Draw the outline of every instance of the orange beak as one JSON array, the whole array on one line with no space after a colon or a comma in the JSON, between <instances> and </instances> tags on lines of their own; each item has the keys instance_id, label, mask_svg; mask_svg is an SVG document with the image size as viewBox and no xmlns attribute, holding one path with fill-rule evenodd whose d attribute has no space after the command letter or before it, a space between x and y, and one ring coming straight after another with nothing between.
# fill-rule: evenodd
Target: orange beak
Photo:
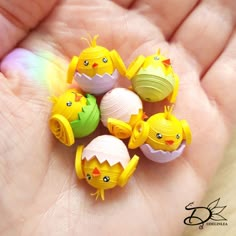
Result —
<instances>
[{"instance_id":1,"label":"orange beak","mask_svg":"<svg viewBox=\"0 0 236 236\"><path fill-rule=\"evenodd\" d=\"M96 166L93 170L92 175L93 177L97 177L101 175L101 173L97 167Z\"/></svg>"},{"instance_id":2,"label":"orange beak","mask_svg":"<svg viewBox=\"0 0 236 236\"><path fill-rule=\"evenodd\" d=\"M97 63L93 63L92 67L95 68L99 65Z\"/></svg>"},{"instance_id":3,"label":"orange beak","mask_svg":"<svg viewBox=\"0 0 236 236\"><path fill-rule=\"evenodd\" d=\"M168 67L169 66L171 65L170 59L165 59L167 60L162 61L163 64Z\"/></svg>"},{"instance_id":4,"label":"orange beak","mask_svg":"<svg viewBox=\"0 0 236 236\"><path fill-rule=\"evenodd\" d=\"M75 100L76 102L80 101L80 99L84 96L80 95L79 95L75 93Z\"/></svg>"},{"instance_id":5,"label":"orange beak","mask_svg":"<svg viewBox=\"0 0 236 236\"><path fill-rule=\"evenodd\" d=\"M165 140L165 143L170 146L171 145L175 142L172 140Z\"/></svg>"}]
</instances>

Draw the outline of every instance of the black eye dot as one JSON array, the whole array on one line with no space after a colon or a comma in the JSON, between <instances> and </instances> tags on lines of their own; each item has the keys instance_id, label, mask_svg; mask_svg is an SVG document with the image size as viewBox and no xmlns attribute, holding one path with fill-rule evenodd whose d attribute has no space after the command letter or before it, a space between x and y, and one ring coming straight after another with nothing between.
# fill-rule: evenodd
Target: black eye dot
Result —
<instances>
[{"instance_id":1,"label":"black eye dot","mask_svg":"<svg viewBox=\"0 0 236 236\"><path fill-rule=\"evenodd\" d=\"M91 175L89 174L86 175L87 180L91 180Z\"/></svg>"},{"instance_id":2,"label":"black eye dot","mask_svg":"<svg viewBox=\"0 0 236 236\"><path fill-rule=\"evenodd\" d=\"M156 60L159 60L159 57L156 56L152 59Z\"/></svg>"},{"instance_id":3,"label":"black eye dot","mask_svg":"<svg viewBox=\"0 0 236 236\"><path fill-rule=\"evenodd\" d=\"M66 102L66 105L70 107L71 105L72 107L72 103L73 102L70 101Z\"/></svg>"},{"instance_id":4,"label":"black eye dot","mask_svg":"<svg viewBox=\"0 0 236 236\"><path fill-rule=\"evenodd\" d=\"M105 57L101 60L105 63L109 62L107 61L109 60Z\"/></svg>"},{"instance_id":5,"label":"black eye dot","mask_svg":"<svg viewBox=\"0 0 236 236\"><path fill-rule=\"evenodd\" d=\"M110 178L109 176L105 176L103 179L104 182L109 182Z\"/></svg>"},{"instance_id":6,"label":"black eye dot","mask_svg":"<svg viewBox=\"0 0 236 236\"><path fill-rule=\"evenodd\" d=\"M160 139L162 138L162 134L161 133L157 133L156 136L159 140Z\"/></svg>"},{"instance_id":7,"label":"black eye dot","mask_svg":"<svg viewBox=\"0 0 236 236\"><path fill-rule=\"evenodd\" d=\"M180 134L177 134L176 137L178 140L180 138Z\"/></svg>"},{"instance_id":8,"label":"black eye dot","mask_svg":"<svg viewBox=\"0 0 236 236\"><path fill-rule=\"evenodd\" d=\"M84 62L85 67L86 66L90 65L89 64L89 63L86 59Z\"/></svg>"}]
</instances>

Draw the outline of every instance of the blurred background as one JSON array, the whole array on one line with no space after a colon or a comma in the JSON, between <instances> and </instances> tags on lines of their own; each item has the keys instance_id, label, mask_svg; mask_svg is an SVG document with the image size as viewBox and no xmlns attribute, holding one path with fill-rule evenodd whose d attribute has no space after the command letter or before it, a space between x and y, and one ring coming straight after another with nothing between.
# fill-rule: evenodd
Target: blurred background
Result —
<instances>
[{"instance_id":1,"label":"blurred background","mask_svg":"<svg viewBox=\"0 0 236 236\"><path fill-rule=\"evenodd\" d=\"M217 172L212 180L210 184L206 195L202 202L201 206L207 206L213 201L221 197L219 204L221 206L227 205L222 214L227 220L227 226L217 226L205 225L201 231L197 226L186 226L183 236L213 236L211 235L218 236L236 236L236 130L235 130L233 138L225 154L225 157L222 162Z\"/></svg>"}]
</instances>

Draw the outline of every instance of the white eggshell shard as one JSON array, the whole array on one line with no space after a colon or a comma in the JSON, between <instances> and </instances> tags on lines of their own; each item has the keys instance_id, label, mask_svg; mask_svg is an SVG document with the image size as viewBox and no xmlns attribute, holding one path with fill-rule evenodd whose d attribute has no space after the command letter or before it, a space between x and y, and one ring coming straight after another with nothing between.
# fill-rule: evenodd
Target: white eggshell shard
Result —
<instances>
[{"instance_id":1,"label":"white eggshell shard","mask_svg":"<svg viewBox=\"0 0 236 236\"><path fill-rule=\"evenodd\" d=\"M102 163L106 161L112 166L118 163L120 163L121 164L123 168L125 168L129 162L130 158L128 151L125 145L122 141L115 137L110 135L101 135L103 136L99 136L94 139L85 147L83 151L82 157L83 161L84 159L88 161L94 157L95 156L96 156L99 162Z\"/></svg>"},{"instance_id":2,"label":"white eggshell shard","mask_svg":"<svg viewBox=\"0 0 236 236\"><path fill-rule=\"evenodd\" d=\"M174 160L180 156L181 156L186 146L185 140L177 150L171 152L167 151L159 150L154 150L149 144L145 144L140 147L140 148L145 156L149 159L155 162L162 163L170 162L170 161Z\"/></svg>"},{"instance_id":3,"label":"white eggshell shard","mask_svg":"<svg viewBox=\"0 0 236 236\"><path fill-rule=\"evenodd\" d=\"M131 117L131 115L135 115L139 113L139 110L143 108L142 102L138 95L131 91L127 89L123 88L115 88L105 94L102 99L100 105L101 116L101 120L104 126L107 127L107 122L108 118L112 118L120 120L125 122L129 122Z\"/></svg>"},{"instance_id":4,"label":"white eggshell shard","mask_svg":"<svg viewBox=\"0 0 236 236\"><path fill-rule=\"evenodd\" d=\"M118 72L116 69L112 75L106 73L103 75L96 74L94 77L90 77L83 73L81 74L78 72L75 73L74 78L77 82L82 90L85 92L91 93L92 94L99 95L104 93L112 89L118 78Z\"/></svg>"}]
</instances>

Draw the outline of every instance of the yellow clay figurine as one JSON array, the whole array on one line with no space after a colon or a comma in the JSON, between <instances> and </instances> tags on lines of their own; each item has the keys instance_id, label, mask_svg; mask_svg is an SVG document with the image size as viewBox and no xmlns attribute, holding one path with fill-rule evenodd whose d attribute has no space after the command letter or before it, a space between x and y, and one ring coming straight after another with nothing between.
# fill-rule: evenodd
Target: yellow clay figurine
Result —
<instances>
[{"instance_id":1,"label":"yellow clay figurine","mask_svg":"<svg viewBox=\"0 0 236 236\"><path fill-rule=\"evenodd\" d=\"M137 123L134 129L128 145L132 149L140 147L145 156L151 160L162 163L164 162L168 162L175 159L181 155L184 150L186 145L191 143L191 131L187 121L183 120L178 120L172 113L172 107L165 107L164 113L158 113L152 116L146 121L141 121Z\"/></svg>"},{"instance_id":2,"label":"yellow clay figurine","mask_svg":"<svg viewBox=\"0 0 236 236\"><path fill-rule=\"evenodd\" d=\"M176 97L178 92L179 84L179 80L178 76L174 72L169 59L160 54L160 49L156 54L145 57L141 55L134 60L130 65L127 70L126 77L131 80L133 90L145 101L150 102L156 102L164 100L166 98L172 103L176 102Z\"/></svg>"},{"instance_id":3,"label":"yellow clay figurine","mask_svg":"<svg viewBox=\"0 0 236 236\"><path fill-rule=\"evenodd\" d=\"M85 148L82 146L78 146L76 154L75 165L76 172L79 179L86 179L87 183L93 187L97 189L97 191L91 195L95 195L97 200L100 196L103 201L105 198L104 191L113 188L117 186L123 187L128 181L134 172L139 161L139 157L135 155L130 160L129 154L126 147L122 141L115 137L110 135L103 135L97 137L88 144Z\"/></svg>"},{"instance_id":4,"label":"yellow clay figurine","mask_svg":"<svg viewBox=\"0 0 236 236\"><path fill-rule=\"evenodd\" d=\"M88 94L84 96L74 89L70 89L58 97L53 97L51 98L53 105L49 122L50 129L53 134L59 141L68 146L70 146L75 142L75 138L81 138L86 136L93 132L96 128L99 122L100 118L100 113L96 102L96 98L92 95Z\"/></svg>"},{"instance_id":5,"label":"yellow clay figurine","mask_svg":"<svg viewBox=\"0 0 236 236\"><path fill-rule=\"evenodd\" d=\"M104 93L111 89L116 82L118 76L118 72L124 76L126 72L126 68L123 61L119 55L116 50L110 51L104 47L96 45L96 41L99 35L95 35L93 39L87 40L90 46L81 52L79 56L74 56L71 61L68 69L67 76L67 82L70 83L72 82L73 78L77 81L81 89L86 92L91 93L96 95Z\"/></svg>"}]
</instances>

